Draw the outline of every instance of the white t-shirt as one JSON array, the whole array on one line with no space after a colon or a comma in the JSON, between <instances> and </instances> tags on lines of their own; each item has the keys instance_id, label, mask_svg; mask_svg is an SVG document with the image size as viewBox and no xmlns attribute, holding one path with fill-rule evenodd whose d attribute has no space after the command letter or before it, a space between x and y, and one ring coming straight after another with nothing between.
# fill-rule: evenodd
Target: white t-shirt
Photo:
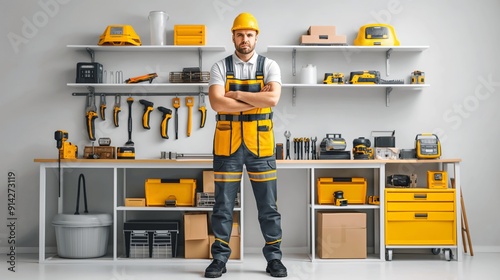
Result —
<instances>
[{"instance_id":1,"label":"white t-shirt","mask_svg":"<svg viewBox=\"0 0 500 280\"><path fill-rule=\"evenodd\" d=\"M239 59L234 52L232 56L233 60L234 78L244 80L251 79L255 79L256 70L257 64L257 60L258 54L255 52L251 59L247 63ZM225 58L213 64L210 73L210 79L209 86L217 84L218 85L225 86L226 80L226 67ZM281 84L281 74L279 66L275 61L266 57L264 64L264 84L271 82L276 82Z\"/></svg>"}]
</instances>

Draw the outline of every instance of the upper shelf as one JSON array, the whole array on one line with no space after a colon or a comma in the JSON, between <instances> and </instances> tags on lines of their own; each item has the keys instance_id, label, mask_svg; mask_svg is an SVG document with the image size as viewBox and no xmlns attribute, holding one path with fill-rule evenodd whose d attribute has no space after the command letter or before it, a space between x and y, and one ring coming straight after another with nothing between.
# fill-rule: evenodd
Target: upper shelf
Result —
<instances>
[{"instance_id":1,"label":"upper shelf","mask_svg":"<svg viewBox=\"0 0 500 280\"><path fill-rule=\"evenodd\" d=\"M297 51L362 51L385 52L389 51L414 52L420 52L425 50L429 48L429 46L315 46L293 45L276 45L274 46L268 46L268 51L279 51L283 52L296 50Z\"/></svg>"},{"instance_id":2,"label":"upper shelf","mask_svg":"<svg viewBox=\"0 0 500 280\"><path fill-rule=\"evenodd\" d=\"M80 50L84 50L91 49L95 51L108 51L112 52L127 51L125 52L134 51L142 52L159 51L205 51L222 52L226 50L225 46L188 46L166 45L161 46L155 45L129 46L111 46L89 45L67 45L68 49L69 48Z\"/></svg>"}]
</instances>

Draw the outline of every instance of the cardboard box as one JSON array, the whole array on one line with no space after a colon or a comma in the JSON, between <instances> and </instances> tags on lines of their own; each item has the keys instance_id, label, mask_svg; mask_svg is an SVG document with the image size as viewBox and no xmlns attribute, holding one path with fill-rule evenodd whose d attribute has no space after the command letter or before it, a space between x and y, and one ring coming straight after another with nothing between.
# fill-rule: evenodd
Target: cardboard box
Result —
<instances>
[{"instance_id":1,"label":"cardboard box","mask_svg":"<svg viewBox=\"0 0 500 280\"><path fill-rule=\"evenodd\" d=\"M231 236L229 244L229 246L231 249L231 254L229 258L230 259L240 259L240 236ZM212 244L215 242L215 238L214 235L209 235L209 249L208 251L210 260L212 258L211 249Z\"/></svg>"},{"instance_id":2,"label":"cardboard box","mask_svg":"<svg viewBox=\"0 0 500 280\"><path fill-rule=\"evenodd\" d=\"M184 235L186 241L191 240L201 240L208 239L208 230L207 213L185 213L184 216Z\"/></svg>"},{"instance_id":3,"label":"cardboard box","mask_svg":"<svg viewBox=\"0 0 500 280\"><path fill-rule=\"evenodd\" d=\"M205 239L193 240L185 240L185 258L188 259L208 259L209 257L209 240L208 235Z\"/></svg>"},{"instance_id":4,"label":"cardboard box","mask_svg":"<svg viewBox=\"0 0 500 280\"><path fill-rule=\"evenodd\" d=\"M240 235L239 222L239 212L233 212L233 224L231 233L231 237L235 236L239 236Z\"/></svg>"},{"instance_id":5,"label":"cardboard box","mask_svg":"<svg viewBox=\"0 0 500 280\"><path fill-rule=\"evenodd\" d=\"M346 45L347 41L345 35L336 35L336 26L311 26L308 30L308 35L302 35L300 44L320 45L324 44L325 45Z\"/></svg>"},{"instance_id":6,"label":"cardboard box","mask_svg":"<svg viewBox=\"0 0 500 280\"><path fill-rule=\"evenodd\" d=\"M215 191L214 175L214 171L203 171L203 192L210 193L214 193Z\"/></svg>"},{"instance_id":7,"label":"cardboard box","mask_svg":"<svg viewBox=\"0 0 500 280\"><path fill-rule=\"evenodd\" d=\"M145 207L146 205L145 198L125 198L125 206L130 207Z\"/></svg>"},{"instance_id":8,"label":"cardboard box","mask_svg":"<svg viewBox=\"0 0 500 280\"><path fill-rule=\"evenodd\" d=\"M367 253L366 217L366 213L337 213L317 212L317 253L319 258L367 258Z\"/></svg>"}]
</instances>

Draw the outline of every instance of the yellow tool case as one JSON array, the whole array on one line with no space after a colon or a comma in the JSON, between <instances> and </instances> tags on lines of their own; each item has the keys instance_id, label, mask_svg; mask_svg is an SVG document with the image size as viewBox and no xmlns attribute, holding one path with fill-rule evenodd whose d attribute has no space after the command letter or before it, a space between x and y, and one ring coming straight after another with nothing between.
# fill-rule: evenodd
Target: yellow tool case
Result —
<instances>
[{"instance_id":1,"label":"yellow tool case","mask_svg":"<svg viewBox=\"0 0 500 280\"><path fill-rule=\"evenodd\" d=\"M439 245L443 246L450 245L456 245L456 210L455 189L413 189L385 188L385 241L386 245L422 245L420 246Z\"/></svg>"},{"instance_id":2,"label":"yellow tool case","mask_svg":"<svg viewBox=\"0 0 500 280\"><path fill-rule=\"evenodd\" d=\"M166 206L167 202L174 203L169 206L195 206L196 179L147 179L145 182L145 190L146 206Z\"/></svg>"},{"instance_id":3,"label":"yellow tool case","mask_svg":"<svg viewBox=\"0 0 500 280\"><path fill-rule=\"evenodd\" d=\"M366 193L367 183L365 178L357 177L324 177L322 178L318 178L317 183L317 198L318 204L334 204L334 192L339 191L343 191L344 200L346 198L348 204L366 204Z\"/></svg>"},{"instance_id":4,"label":"yellow tool case","mask_svg":"<svg viewBox=\"0 0 500 280\"><path fill-rule=\"evenodd\" d=\"M206 25L174 25L174 45L206 45Z\"/></svg>"}]
</instances>

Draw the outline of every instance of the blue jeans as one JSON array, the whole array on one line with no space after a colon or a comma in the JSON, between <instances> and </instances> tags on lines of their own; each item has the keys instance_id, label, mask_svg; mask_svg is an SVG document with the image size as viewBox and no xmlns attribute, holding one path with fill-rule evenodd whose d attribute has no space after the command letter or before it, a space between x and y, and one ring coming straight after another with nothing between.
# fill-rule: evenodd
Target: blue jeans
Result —
<instances>
[{"instance_id":1,"label":"blue jeans","mask_svg":"<svg viewBox=\"0 0 500 280\"><path fill-rule=\"evenodd\" d=\"M276 160L274 156L260 158L253 155L242 144L237 151L230 156L214 156L214 160L213 164L215 180L215 202L211 222L215 240L211 248L213 258L226 262L231 254L231 250L229 244L233 221L233 210L237 194L240 189L243 166L244 164L250 179L258 211L258 218L262 234L266 243L263 248L263 253L267 261L274 259L281 259L282 253L280 248L282 235L281 224L281 216L277 209L276 202L277 198Z\"/></svg>"}]
</instances>

